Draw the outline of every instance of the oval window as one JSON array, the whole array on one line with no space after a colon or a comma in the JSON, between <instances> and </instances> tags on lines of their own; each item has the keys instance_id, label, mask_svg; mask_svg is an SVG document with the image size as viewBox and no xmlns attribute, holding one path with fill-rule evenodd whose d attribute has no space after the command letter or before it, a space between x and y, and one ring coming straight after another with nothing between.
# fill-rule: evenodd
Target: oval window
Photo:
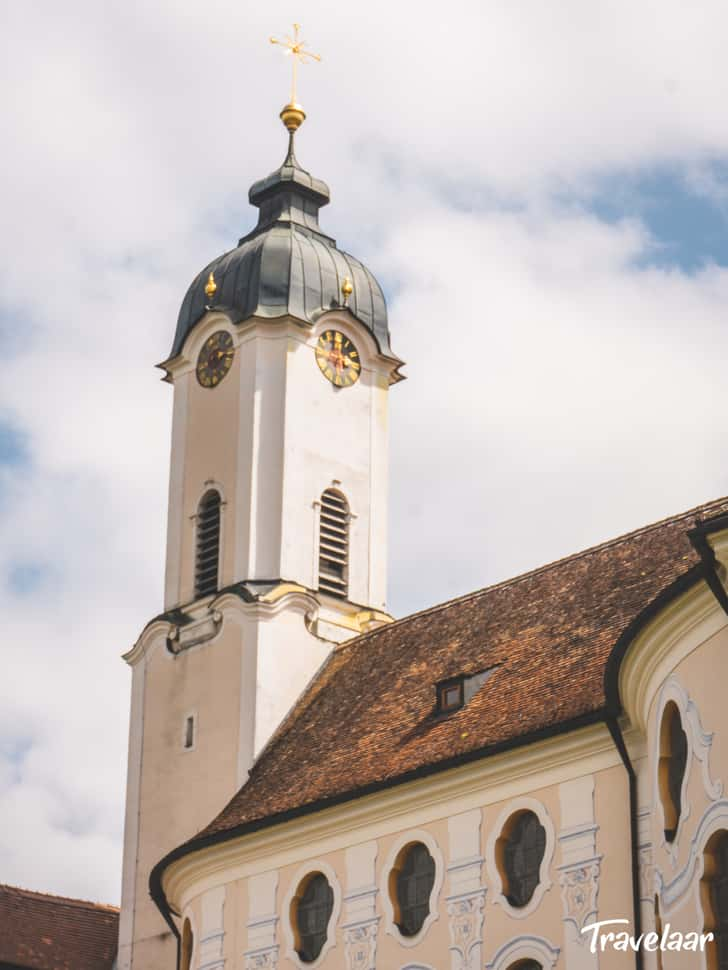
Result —
<instances>
[{"instance_id":1,"label":"oval window","mask_svg":"<svg viewBox=\"0 0 728 970\"><path fill-rule=\"evenodd\" d=\"M526 810L514 814L507 822L496 845L497 861L503 885L503 893L510 905L520 909L529 903L540 880L540 868L544 857L546 845L546 832L534 811Z\"/></svg>"},{"instance_id":2,"label":"oval window","mask_svg":"<svg viewBox=\"0 0 728 970\"><path fill-rule=\"evenodd\" d=\"M302 962L309 963L317 959L327 939L328 925L333 909L334 898L332 889L324 875L320 873L316 873L303 881L293 902L296 950Z\"/></svg>"},{"instance_id":3,"label":"oval window","mask_svg":"<svg viewBox=\"0 0 728 970\"><path fill-rule=\"evenodd\" d=\"M665 839L669 843L674 842L682 810L682 788L687 765L688 748L687 737L683 729L679 711L676 704L670 700L664 710L660 732L660 753L658 775L659 787L663 810Z\"/></svg>"},{"instance_id":4,"label":"oval window","mask_svg":"<svg viewBox=\"0 0 728 970\"><path fill-rule=\"evenodd\" d=\"M390 894L394 905L396 925L403 936L412 937L419 933L430 911L430 898L435 880L435 861L425 845L419 842L409 844L400 852L390 877Z\"/></svg>"}]
</instances>

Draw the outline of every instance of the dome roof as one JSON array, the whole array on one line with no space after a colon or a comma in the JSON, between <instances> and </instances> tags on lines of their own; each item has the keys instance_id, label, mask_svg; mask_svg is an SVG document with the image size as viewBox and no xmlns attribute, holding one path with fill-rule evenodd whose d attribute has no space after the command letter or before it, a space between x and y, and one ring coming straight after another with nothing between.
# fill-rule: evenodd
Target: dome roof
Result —
<instances>
[{"instance_id":1,"label":"dome roof","mask_svg":"<svg viewBox=\"0 0 728 970\"><path fill-rule=\"evenodd\" d=\"M329 188L300 167L295 157L291 135L287 157L280 168L251 187L249 197L251 204L259 208L259 220L254 230L240 240L236 248L218 257L202 270L189 287L180 311L171 357L179 353L187 336L210 306L225 312L234 323L254 315L272 319L288 315L313 323L323 311L343 306L342 284L347 276L353 288L346 302L348 309L372 334L381 352L391 356L386 306L382 290L372 273L358 260L337 248L335 241L321 231L318 221L318 209L329 202ZM212 301L206 294L205 287L212 271L217 288Z\"/></svg>"}]
</instances>

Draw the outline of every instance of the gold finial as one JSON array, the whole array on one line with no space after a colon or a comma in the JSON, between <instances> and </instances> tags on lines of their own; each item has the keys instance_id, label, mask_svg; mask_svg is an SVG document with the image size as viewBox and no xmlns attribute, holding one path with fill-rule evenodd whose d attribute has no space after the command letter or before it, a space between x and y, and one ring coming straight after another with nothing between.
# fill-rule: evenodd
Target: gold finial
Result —
<instances>
[{"instance_id":1,"label":"gold finial","mask_svg":"<svg viewBox=\"0 0 728 970\"><path fill-rule=\"evenodd\" d=\"M217 285L214 277L214 273L211 271L209 275L208 280L205 286L205 292L208 298L208 299L212 300L217 289Z\"/></svg>"},{"instance_id":2,"label":"gold finial","mask_svg":"<svg viewBox=\"0 0 728 970\"><path fill-rule=\"evenodd\" d=\"M341 286L341 290L343 297L343 305L346 306L348 305L348 301L353 291L353 285L351 281L348 276L343 279Z\"/></svg>"},{"instance_id":3,"label":"gold finial","mask_svg":"<svg viewBox=\"0 0 728 970\"><path fill-rule=\"evenodd\" d=\"M299 38L300 24L294 23L293 39L287 35L284 40L279 40L270 36L270 43L284 47L284 54L292 56L292 82L290 102L286 104L280 113L280 117L288 131L292 134L298 129L305 119L306 115L301 105L296 102L297 70L299 63L307 63L309 59L320 62L322 57L305 49L305 42Z\"/></svg>"}]
</instances>

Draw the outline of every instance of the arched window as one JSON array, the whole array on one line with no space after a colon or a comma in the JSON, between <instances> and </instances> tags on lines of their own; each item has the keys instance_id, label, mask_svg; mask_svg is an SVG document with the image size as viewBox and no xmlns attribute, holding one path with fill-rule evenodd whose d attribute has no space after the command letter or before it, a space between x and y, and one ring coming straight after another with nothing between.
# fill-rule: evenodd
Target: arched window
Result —
<instances>
[{"instance_id":1,"label":"arched window","mask_svg":"<svg viewBox=\"0 0 728 970\"><path fill-rule=\"evenodd\" d=\"M328 925L333 909L334 900L333 891L326 878L322 873L316 873L303 881L293 902L293 923L295 930L296 950L302 962L308 963L317 960L326 941Z\"/></svg>"},{"instance_id":2,"label":"arched window","mask_svg":"<svg viewBox=\"0 0 728 970\"><path fill-rule=\"evenodd\" d=\"M326 489L321 496L319 549L319 590L340 598L346 598L348 594L349 526L349 507L345 497L338 490Z\"/></svg>"},{"instance_id":3,"label":"arched window","mask_svg":"<svg viewBox=\"0 0 728 970\"><path fill-rule=\"evenodd\" d=\"M189 919L184 920L181 942L181 949L180 970L190 970L193 946L193 936Z\"/></svg>"},{"instance_id":4,"label":"arched window","mask_svg":"<svg viewBox=\"0 0 728 970\"><path fill-rule=\"evenodd\" d=\"M509 970L543 970L542 965L535 960L531 959L526 959L517 962L509 967Z\"/></svg>"},{"instance_id":5,"label":"arched window","mask_svg":"<svg viewBox=\"0 0 728 970\"><path fill-rule=\"evenodd\" d=\"M421 929L430 911L430 898L435 880L435 861L424 843L417 842L406 846L399 855L390 876L390 890L395 912L395 922L403 936L410 937L415 936Z\"/></svg>"},{"instance_id":6,"label":"arched window","mask_svg":"<svg viewBox=\"0 0 728 970\"><path fill-rule=\"evenodd\" d=\"M196 523L196 546L195 591L196 599L217 591L218 587L220 540L220 511L221 501L220 494L215 490L210 490L203 496L198 507Z\"/></svg>"},{"instance_id":7,"label":"arched window","mask_svg":"<svg viewBox=\"0 0 728 970\"><path fill-rule=\"evenodd\" d=\"M706 946L706 957L708 970L728 970L728 832L724 830L715 834L708 842L704 855L704 870L701 885L701 895L705 917L704 933L713 933L714 939Z\"/></svg>"},{"instance_id":8,"label":"arched window","mask_svg":"<svg viewBox=\"0 0 728 970\"><path fill-rule=\"evenodd\" d=\"M687 738L682 726L679 710L674 702L670 701L664 709L660 731L659 786L664 818L664 832L666 841L672 844L676 835L682 810L681 799L682 786L687 764L688 747Z\"/></svg>"},{"instance_id":9,"label":"arched window","mask_svg":"<svg viewBox=\"0 0 728 970\"><path fill-rule=\"evenodd\" d=\"M508 820L496 845L497 862L503 885L503 893L510 905L519 908L526 906L531 899L539 883L541 863L544 857L546 845L546 832L534 811L526 810L514 814Z\"/></svg>"}]
</instances>

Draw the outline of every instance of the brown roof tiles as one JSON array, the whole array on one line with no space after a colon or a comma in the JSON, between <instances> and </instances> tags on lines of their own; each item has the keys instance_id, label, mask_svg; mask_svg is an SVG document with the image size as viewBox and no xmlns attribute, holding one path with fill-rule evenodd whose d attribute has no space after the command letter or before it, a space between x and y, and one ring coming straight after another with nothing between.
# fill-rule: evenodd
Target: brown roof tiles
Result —
<instances>
[{"instance_id":1,"label":"brown roof tiles","mask_svg":"<svg viewBox=\"0 0 728 970\"><path fill-rule=\"evenodd\" d=\"M115 907L34 892L0 884L0 967L27 968L34 970L110 970L116 955L119 913Z\"/></svg>"},{"instance_id":2,"label":"brown roof tiles","mask_svg":"<svg viewBox=\"0 0 728 970\"><path fill-rule=\"evenodd\" d=\"M453 764L453 759L480 757L503 747L602 716L610 703L605 686L608 661L622 635L634 625L656 599L677 582L698 579L702 564L686 533L700 520L728 512L727 498L642 529L502 583L403 619L349 642L333 652L252 769L249 780L211 824L175 856L248 827L256 827ZM435 708L435 683L453 676L478 672L491 667L496 669L470 702L455 713L438 717Z\"/></svg>"}]
</instances>

